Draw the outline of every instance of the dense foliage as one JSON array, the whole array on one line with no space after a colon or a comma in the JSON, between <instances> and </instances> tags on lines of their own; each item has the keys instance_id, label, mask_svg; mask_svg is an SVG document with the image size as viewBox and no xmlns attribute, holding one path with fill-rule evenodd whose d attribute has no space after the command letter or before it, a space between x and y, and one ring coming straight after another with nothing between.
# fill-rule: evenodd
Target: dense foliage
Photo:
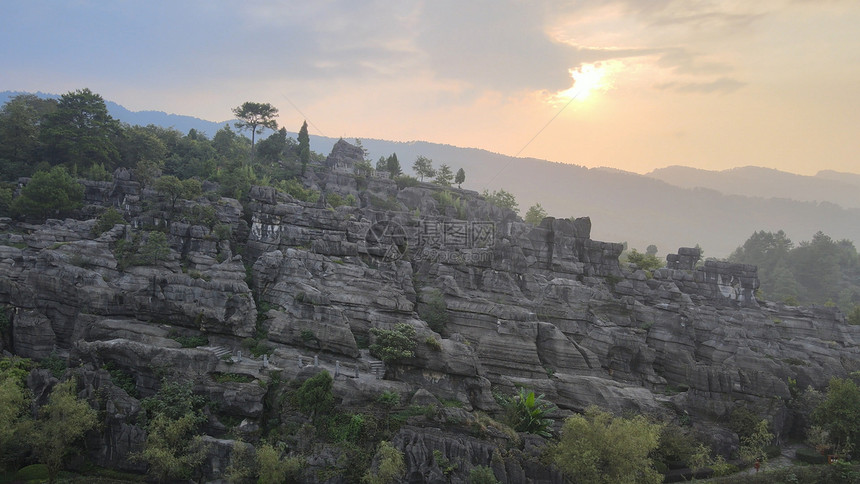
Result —
<instances>
[{"instance_id":1,"label":"dense foliage","mask_svg":"<svg viewBox=\"0 0 860 484\"><path fill-rule=\"evenodd\" d=\"M810 241L803 241L795 245L783 231L771 232L761 231L754 234L728 258L730 262L756 264L761 284L761 294L765 299L796 304L836 304L847 313L860 304L860 258L852 240L835 240L821 232L816 233Z\"/></svg>"},{"instance_id":2,"label":"dense foliage","mask_svg":"<svg viewBox=\"0 0 860 484\"><path fill-rule=\"evenodd\" d=\"M545 400L543 394L537 396L533 391L520 388L518 394L511 397L502 397L498 398L505 411L505 422L518 432L524 432L551 438L550 428L553 422L548 416L556 409L553 405Z\"/></svg>"},{"instance_id":3,"label":"dense foliage","mask_svg":"<svg viewBox=\"0 0 860 484\"><path fill-rule=\"evenodd\" d=\"M572 481L583 484L656 483L662 482L663 476L656 471L649 454L658 447L661 429L660 425L649 422L644 416L639 415L629 419L621 417L616 417L595 407L590 407L584 415L575 415L568 418L563 425L561 438L553 451L553 462Z\"/></svg>"},{"instance_id":4,"label":"dense foliage","mask_svg":"<svg viewBox=\"0 0 860 484\"><path fill-rule=\"evenodd\" d=\"M245 103L236 109L239 129L250 131L251 139L240 135L226 125L211 139L193 129L186 134L155 126L129 126L111 117L101 96L86 89L65 93L59 100L41 99L33 95L20 95L9 100L0 111L0 181L14 182L20 177L34 177L20 195L12 201L13 185L0 185L0 215L11 213L36 218L65 215L79 206L84 189L77 184L78 177L94 180L108 180L117 168L133 169L137 180L149 187L163 176L171 176L177 180L162 181L158 187L174 209L178 199L188 198L189 179L213 181L219 183L221 195L243 198L252 185L267 185L296 177L312 161L321 161L325 157L311 151L305 125L299 142L289 137L283 128L257 143L254 152L251 148L262 128L278 129L274 119L278 110L265 103ZM255 154L249 162L249 153ZM45 189L45 180L51 188Z\"/></svg>"},{"instance_id":5,"label":"dense foliage","mask_svg":"<svg viewBox=\"0 0 860 484\"><path fill-rule=\"evenodd\" d=\"M390 362L400 359L414 357L414 350L417 345L415 338L416 332L415 328L408 324L404 323L398 323L394 328L390 330L375 328L370 329L374 338L370 348L371 354L383 361Z\"/></svg>"}]
</instances>

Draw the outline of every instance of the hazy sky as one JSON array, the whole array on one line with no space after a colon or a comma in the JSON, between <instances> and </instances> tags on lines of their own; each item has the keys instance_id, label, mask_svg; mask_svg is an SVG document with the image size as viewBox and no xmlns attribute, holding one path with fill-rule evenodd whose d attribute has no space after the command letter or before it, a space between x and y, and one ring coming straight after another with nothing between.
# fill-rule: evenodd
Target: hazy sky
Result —
<instances>
[{"instance_id":1,"label":"hazy sky","mask_svg":"<svg viewBox=\"0 0 860 484\"><path fill-rule=\"evenodd\" d=\"M231 118L231 109L245 101L268 102L281 109L280 123L295 132L306 117L313 133L331 136L430 141L588 166L609 166L642 173L675 163L715 170L755 164L810 175L823 168L860 173L860 1L795 0L447 1L263 1L0 0L0 89L62 93L86 87L132 110L157 110L221 121Z\"/></svg>"}]
</instances>

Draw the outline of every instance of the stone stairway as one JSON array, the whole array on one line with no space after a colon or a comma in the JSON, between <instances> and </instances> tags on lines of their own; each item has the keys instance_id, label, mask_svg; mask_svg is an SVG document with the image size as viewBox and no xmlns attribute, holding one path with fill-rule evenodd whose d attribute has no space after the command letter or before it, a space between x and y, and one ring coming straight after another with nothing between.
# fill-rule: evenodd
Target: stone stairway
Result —
<instances>
[{"instance_id":1,"label":"stone stairway","mask_svg":"<svg viewBox=\"0 0 860 484\"><path fill-rule=\"evenodd\" d=\"M207 346L203 347L199 347L199 349L207 350L212 352L220 359L227 355L232 355L232 350L223 346Z\"/></svg>"},{"instance_id":2,"label":"stone stairway","mask_svg":"<svg viewBox=\"0 0 860 484\"><path fill-rule=\"evenodd\" d=\"M380 360L374 360L369 363L370 369L371 374L375 375L377 379L382 379L385 373L385 363Z\"/></svg>"}]
</instances>

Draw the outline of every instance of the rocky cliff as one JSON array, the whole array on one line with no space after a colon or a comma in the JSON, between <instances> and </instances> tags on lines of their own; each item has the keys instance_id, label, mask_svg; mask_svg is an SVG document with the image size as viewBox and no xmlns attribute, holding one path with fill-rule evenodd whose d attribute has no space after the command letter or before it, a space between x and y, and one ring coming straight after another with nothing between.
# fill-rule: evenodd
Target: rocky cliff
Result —
<instances>
[{"instance_id":1,"label":"rocky cliff","mask_svg":"<svg viewBox=\"0 0 860 484\"><path fill-rule=\"evenodd\" d=\"M369 408L382 392L394 392L415 406L430 408L424 416L411 416L391 440L406 455L410 482L463 482L472 466L484 465L509 482L561 482L561 477L539 460L543 439L501 433L481 417L500 411L493 393L510 393L522 385L541 393L558 406L557 418L595 404L615 412L636 412L689 422L726 455L737 446L737 437L722 424L738 405L772 418L777 435L786 435L794 422L787 406L792 388L821 387L832 377L860 370L860 328L849 326L836 309L793 307L755 300L756 268L709 261L697 267L698 254L687 248L669 257L669 266L651 273L618 264L622 245L592 240L590 219L546 219L535 228L471 192L426 185L399 188L393 181L319 170L305 181L323 192L319 203L302 202L268 187L254 187L244 203L210 194L171 211L127 172L117 172L114 182L87 182L87 205L79 219L53 220L37 225L2 220L0 239L0 304L7 306L12 321L2 338L3 351L34 359L59 356L79 375L80 393L106 412L100 434L90 436L91 458L99 465L139 472L144 468L127 457L141 446L146 433L137 423L141 399L154 394L164 376L192 382L195 391L218 403L205 428L213 445L205 473L210 479L223 476L235 437L254 442L276 417L287 428L299 428L303 417L277 410L272 403L286 382L303 380L323 368L335 376L334 395L344 408ZM306 481L348 481L348 471L329 447L304 445L299 433L285 430L287 445L309 457ZM400 322L415 328L415 356L384 365L367 353L376 329L390 329ZM126 222L95 236L94 217L108 206L123 212ZM165 233L168 249L153 259L135 259L154 232ZM118 368L134 378L134 395L118 387L104 368ZM328 207L323 199L329 194L355 195L360 206ZM429 320L427 308L441 297L445 318ZM212 216L204 221L180 214L196 213L194 207L210 207ZM52 385L50 376L33 379L36 395ZM458 466L443 470L433 451ZM245 376L225 382L224 374Z\"/></svg>"}]
</instances>

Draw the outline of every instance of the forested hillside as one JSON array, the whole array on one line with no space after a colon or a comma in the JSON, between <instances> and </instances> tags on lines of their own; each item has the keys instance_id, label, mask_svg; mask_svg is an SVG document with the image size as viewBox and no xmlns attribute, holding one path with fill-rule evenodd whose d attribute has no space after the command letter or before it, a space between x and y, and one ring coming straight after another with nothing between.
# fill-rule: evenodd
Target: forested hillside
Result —
<instances>
[{"instance_id":1,"label":"forested hillside","mask_svg":"<svg viewBox=\"0 0 860 484\"><path fill-rule=\"evenodd\" d=\"M464 169L467 174L463 187L479 191L504 189L519 199L524 216L527 208L539 202L551 217L591 216L594 220L593 234L602 240L626 242L633 247L657 246L662 257L680 246L702 245L709 256L726 257L753 231L783 231L794 240L804 240L821 231L836 239L860 240L860 209L845 201L855 200L854 191L845 190L846 182L857 183L857 175L820 173L817 177L807 177L769 170L740 169L730 172L732 190L722 190L726 185L695 184L693 179L663 181L629 172L581 166L593 160L568 159L563 164L528 158L517 158L473 148L464 148L421 141L397 142L373 139L361 139L368 158L372 160L397 154L405 173L419 155L432 160L438 165L443 164ZM112 116L130 125L154 123L178 139L187 138L193 127L195 140L203 138L211 141L225 125L191 118L148 112L134 113L106 102ZM319 153L329 153L338 139L310 133L312 149ZM224 157L225 152L195 153L196 164L209 164ZM733 183L746 172L755 183ZM296 126L286 126L294 141L300 127ZM264 137L273 132L266 130L260 135ZM240 137L251 137L245 130ZM12 174L0 178L15 179Z\"/></svg>"},{"instance_id":2,"label":"forested hillside","mask_svg":"<svg viewBox=\"0 0 860 484\"><path fill-rule=\"evenodd\" d=\"M836 241L822 232L816 233L811 240L794 244L782 230L775 232L757 231L727 259L732 262L757 265L761 281L761 291L764 298L795 304L838 305L844 312L854 314L853 324L860 324L860 259L853 242L846 239Z\"/></svg>"},{"instance_id":3,"label":"forested hillside","mask_svg":"<svg viewBox=\"0 0 860 484\"><path fill-rule=\"evenodd\" d=\"M803 306L762 283L756 266L743 262L764 257L764 273L772 275L787 266L797 284L797 299L807 290L823 298L832 286L850 292L857 255L852 244L822 235L794 247L784 234L757 233L736 253L737 262L704 258L698 247L682 247L661 265L654 246L619 261L624 244L593 239L590 217L546 217L541 205L522 203L508 190L475 191L459 187L473 176L469 159L405 158L392 152L372 161L361 141L338 140L326 156L314 152L306 123L293 140L277 123L278 111L268 103L247 102L232 109L238 121L213 135L120 123L108 113L100 96L84 88L51 101L27 95L12 99L0 110L0 354L0 482L42 480L96 481L381 483L402 482L603 484L675 482L725 474L754 482L854 482L859 468L849 460L860 442L860 328L835 305ZM811 464L769 472L768 460L784 454ZM752 472L762 465L762 478L739 477L738 471ZM840 465L821 465L828 455L838 455ZM584 170L611 179L610 171Z\"/></svg>"}]
</instances>

